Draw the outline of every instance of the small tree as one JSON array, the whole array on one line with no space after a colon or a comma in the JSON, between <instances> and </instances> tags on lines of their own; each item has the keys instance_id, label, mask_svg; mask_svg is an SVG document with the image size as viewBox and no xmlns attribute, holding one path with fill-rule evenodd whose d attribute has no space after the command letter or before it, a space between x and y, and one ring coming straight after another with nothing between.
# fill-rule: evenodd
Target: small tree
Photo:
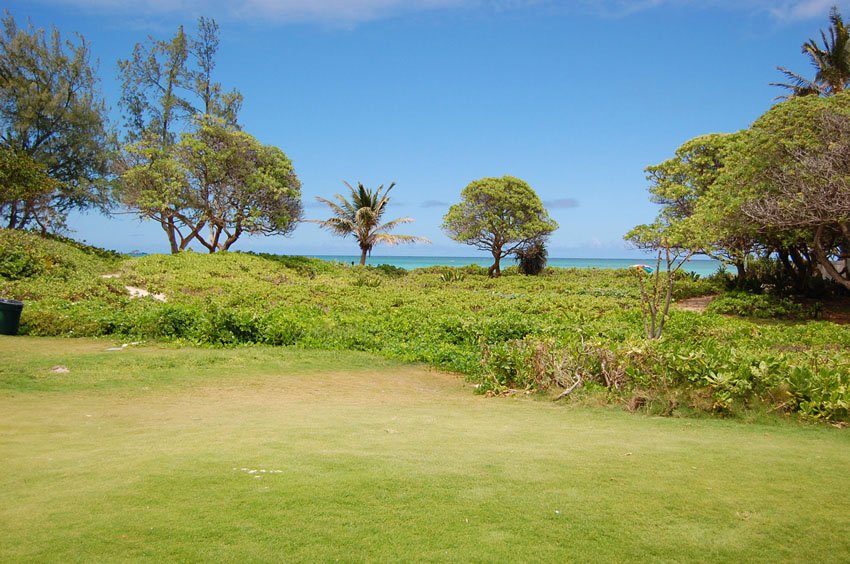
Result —
<instances>
[{"instance_id":1,"label":"small tree","mask_svg":"<svg viewBox=\"0 0 850 564\"><path fill-rule=\"evenodd\" d=\"M321 197L315 198L330 208L333 216L326 220L308 220L337 235L344 237L351 235L357 240L361 252L360 264L365 265L366 259L376 244L381 243L392 245L407 243L431 243L428 239L416 236L395 234L391 233L398 225L414 222L413 218L403 217L382 224L383 215L390 200L389 193L396 185L392 182L385 191L382 185L375 189L369 189L359 182L356 188L345 182L350 191L350 199L338 193L334 197L337 202Z\"/></svg>"},{"instance_id":2,"label":"small tree","mask_svg":"<svg viewBox=\"0 0 850 564\"><path fill-rule=\"evenodd\" d=\"M636 227L624 237L639 248L656 252L655 268L649 272L640 264L634 271L638 279L641 293L641 306L646 339L656 339L660 338L669 315L669 311L672 298L675 274L692 255L693 251L684 248L675 242L675 237L666 226L659 223L649 225L641 225Z\"/></svg>"},{"instance_id":3,"label":"small tree","mask_svg":"<svg viewBox=\"0 0 850 564\"><path fill-rule=\"evenodd\" d=\"M120 102L125 119L127 143L121 165L124 171L141 163L149 163L142 183L122 187L122 203L139 213L139 217L158 222L168 238L172 254L185 249L200 232L197 228L207 226L202 216L198 216L196 207L178 188L180 181L175 182L172 163L155 164L155 160L173 157L172 147L180 141L180 132L194 127L199 121L220 123L231 129L237 129L237 115L242 103L242 95L237 91L224 92L220 84L212 80L218 44L218 27L214 20L201 17L194 37L188 36L181 26L170 40L150 40L135 45L130 58L117 61L123 90ZM199 239L200 243L208 248L216 243Z\"/></svg>"},{"instance_id":4,"label":"small tree","mask_svg":"<svg viewBox=\"0 0 850 564\"><path fill-rule=\"evenodd\" d=\"M461 193L461 202L452 206L444 217L443 230L453 239L491 253L494 261L487 273L492 277L501 276L500 260L533 242L545 237L559 227L557 223L550 218L539 197L527 183L515 177L505 176L501 178L485 178L472 182Z\"/></svg>"},{"instance_id":5,"label":"small tree","mask_svg":"<svg viewBox=\"0 0 850 564\"><path fill-rule=\"evenodd\" d=\"M292 231L301 217L300 184L290 161L279 148L262 145L251 135L227 126L220 121L209 118L199 124L196 131L184 134L180 142L164 151L149 148L141 144L127 146L131 165L122 174L122 201L149 218L171 217L176 219L173 232L181 250L195 239L210 252L228 250L242 234L285 235Z\"/></svg>"}]
</instances>

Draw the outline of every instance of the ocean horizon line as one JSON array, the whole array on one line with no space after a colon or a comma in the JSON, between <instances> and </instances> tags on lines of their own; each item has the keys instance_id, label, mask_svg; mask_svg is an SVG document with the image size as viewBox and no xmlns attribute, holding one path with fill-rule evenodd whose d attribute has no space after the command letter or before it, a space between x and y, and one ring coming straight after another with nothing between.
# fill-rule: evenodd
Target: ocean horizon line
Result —
<instances>
[{"instance_id":1,"label":"ocean horizon line","mask_svg":"<svg viewBox=\"0 0 850 564\"><path fill-rule=\"evenodd\" d=\"M384 264L408 270L438 266L453 267L461 267L471 265L477 265L488 268L492 263L492 257L470 256L424 256L386 255L384 256L368 256L366 262L367 266L376 266ZM648 258L572 258L550 257L547 262L547 266L555 268L584 268L619 269L628 268L635 264L642 264L642 261L651 263L655 261ZM682 266L683 270L704 276L714 274L721 266L721 262L713 259L691 259ZM312 254L300 255L327 261L351 264L358 264L360 259L360 255L323 255ZM517 265L517 261L512 257L507 257L501 260L504 267Z\"/></svg>"}]
</instances>

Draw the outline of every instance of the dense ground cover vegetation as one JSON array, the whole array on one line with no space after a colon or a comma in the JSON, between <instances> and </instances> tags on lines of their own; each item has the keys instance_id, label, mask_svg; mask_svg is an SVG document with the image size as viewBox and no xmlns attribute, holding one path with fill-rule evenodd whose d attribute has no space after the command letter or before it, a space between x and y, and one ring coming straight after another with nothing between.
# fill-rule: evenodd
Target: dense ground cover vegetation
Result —
<instances>
[{"instance_id":1,"label":"dense ground cover vegetation","mask_svg":"<svg viewBox=\"0 0 850 564\"><path fill-rule=\"evenodd\" d=\"M549 269L543 276L527 277L509 268L502 279L490 279L483 267L418 269L409 273L392 267L349 267L306 258L228 253L212 256L196 253L120 258L32 235L5 231L0 232L0 247L29 257L56 256L42 263L71 265L79 252L88 259L73 267L31 268L32 275L0 276L0 294L26 301L21 332L31 335L99 336L115 335L133 339L176 340L219 347L255 343L315 349L370 351L397 360L420 362L465 374L479 384L479 391L501 393L508 390L553 391L581 378L585 393L661 413L769 411L796 412L815 419L847 420L850 389L850 330L827 321L759 320L674 310L663 338L653 343L644 339L637 283L628 271ZM682 275L675 286L677 299L719 291L720 282ZM125 285L164 294L168 302L130 298Z\"/></svg>"}]
</instances>

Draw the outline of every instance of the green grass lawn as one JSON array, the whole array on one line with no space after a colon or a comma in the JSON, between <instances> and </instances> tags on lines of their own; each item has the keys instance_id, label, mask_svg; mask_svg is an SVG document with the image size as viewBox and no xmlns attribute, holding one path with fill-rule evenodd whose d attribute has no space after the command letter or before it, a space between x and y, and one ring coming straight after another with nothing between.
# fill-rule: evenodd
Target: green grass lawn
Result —
<instances>
[{"instance_id":1,"label":"green grass lawn","mask_svg":"<svg viewBox=\"0 0 850 564\"><path fill-rule=\"evenodd\" d=\"M265 348L205 349L134 346L108 352L111 341L0 337L0 560L234 560L259 561L397 560L526 561L603 560L660 561L850 561L850 433L833 428L781 422L749 424L713 419L654 418L613 409L583 408L522 398L484 398L473 394L461 378L360 353ZM50 372L56 364L69 368L69 373Z\"/></svg>"}]
</instances>

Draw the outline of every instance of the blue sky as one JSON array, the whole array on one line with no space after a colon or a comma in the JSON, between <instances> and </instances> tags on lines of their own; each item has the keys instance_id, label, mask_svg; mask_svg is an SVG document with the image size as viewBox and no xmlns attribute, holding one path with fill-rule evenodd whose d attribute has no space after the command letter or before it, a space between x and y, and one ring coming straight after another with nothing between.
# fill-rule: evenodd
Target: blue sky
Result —
<instances>
[{"instance_id":1,"label":"blue sky","mask_svg":"<svg viewBox=\"0 0 850 564\"><path fill-rule=\"evenodd\" d=\"M240 120L244 129L265 143L279 146L289 155L303 184L306 218L323 217L313 198L344 191L343 180L373 185L397 182L389 214L416 218L403 232L430 237L432 245L375 249L375 254L473 255L477 252L449 240L439 229L443 213L470 181L487 176L515 175L531 183L561 227L550 240L550 257L633 257L621 237L634 225L652 220L657 210L647 199L644 167L668 159L682 142L701 134L743 129L771 106L780 91L768 84L783 78L774 68L780 64L807 75L813 74L799 46L826 26L831 0L41 0L10 1L5 6L21 24L28 17L37 27L57 26L64 36L78 31L88 39L98 60L102 89L116 122L120 121L116 63L148 36L169 38L181 23L191 30L199 14L217 19L222 31L216 79L227 89L238 88L246 98ZM158 225L125 217L109 219L90 215L72 217L73 237L118 250L166 251L168 243ZM245 238L236 248L292 254L355 254L356 243L330 236L311 224L301 224L291 237Z\"/></svg>"}]
</instances>

